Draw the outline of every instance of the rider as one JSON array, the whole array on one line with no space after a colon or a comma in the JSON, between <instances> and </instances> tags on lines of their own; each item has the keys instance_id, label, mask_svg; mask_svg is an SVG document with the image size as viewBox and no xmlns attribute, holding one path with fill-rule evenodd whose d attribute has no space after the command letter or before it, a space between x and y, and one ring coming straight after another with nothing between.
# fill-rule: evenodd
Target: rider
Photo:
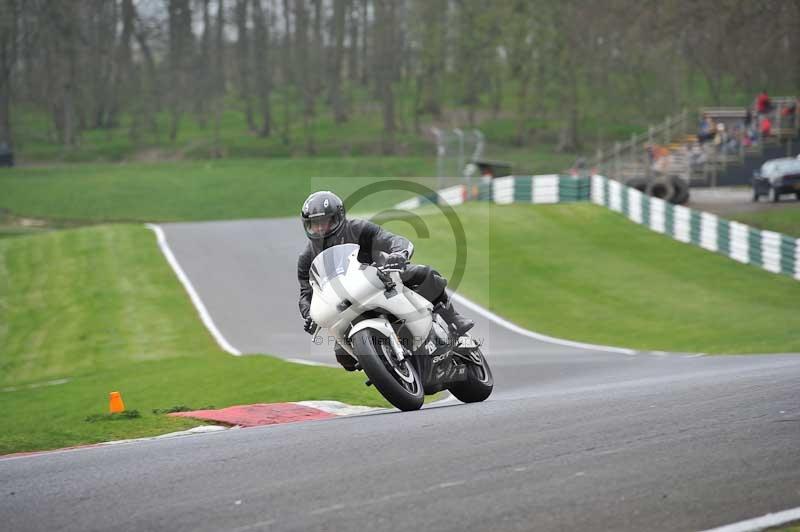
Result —
<instances>
[{"instance_id":1,"label":"rider","mask_svg":"<svg viewBox=\"0 0 800 532\"><path fill-rule=\"evenodd\" d=\"M345 208L341 199L330 191L319 191L310 195L303 204L301 214L304 228L309 241L298 259L298 278L300 286L299 308L304 321L304 329L311 335L317 327L309 314L312 295L312 290L309 280L309 271L313 260L321 251L336 245L352 243L360 246L358 261L369 265L379 259L379 252L389 253L382 261L387 268L404 269L402 277L404 283L430 301L434 306L441 303L440 315L453 326L458 335L462 335L474 325L472 321L457 313L445 289L447 282L439 273L427 266L407 264L414 251L413 244L405 238L391 233L370 221L357 219L348 220L345 215ZM357 369L355 360L337 343L334 349L337 361L349 372Z\"/></svg>"}]
</instances>

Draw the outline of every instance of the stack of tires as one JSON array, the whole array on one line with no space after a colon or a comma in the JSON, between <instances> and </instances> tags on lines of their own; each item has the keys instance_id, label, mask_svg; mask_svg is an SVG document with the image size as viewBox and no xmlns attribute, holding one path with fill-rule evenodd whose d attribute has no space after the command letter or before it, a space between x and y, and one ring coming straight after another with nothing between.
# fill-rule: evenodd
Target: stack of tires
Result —
<instances>
[{"instance_id":1,"label":"stack of tires","mask_svg":"<svg viewBox=\"0 0 800 532\"><path fill-rule=\"evenodd\" d=\"M669 176L647 177L641 177L633 178L627 181L626 185L636 189L652 197L656 197L677 205L683 205L687 203L689 199L689 186L687 182L678 176L673 175Z\"/></svg>"}]
</instances>

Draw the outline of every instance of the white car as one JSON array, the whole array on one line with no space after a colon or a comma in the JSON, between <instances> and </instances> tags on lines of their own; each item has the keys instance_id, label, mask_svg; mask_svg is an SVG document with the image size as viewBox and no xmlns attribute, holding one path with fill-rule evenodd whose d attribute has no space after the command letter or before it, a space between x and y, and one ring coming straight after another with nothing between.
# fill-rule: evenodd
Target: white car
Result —
<instances>
[{"instance_id":1,"label":"white car","mask_svg":"<svg viewBox=\"0 0 800 532\"><path fill-rule=\"evenodd\" d=\"M781 194L794 194L800 201L800 157L796 158L787 158L773 159L764 163L759 170L754 171L753 180L753 201L758 201L761 195L768 196L772 202L779 202Z\"/></svg>"}]
</instances>

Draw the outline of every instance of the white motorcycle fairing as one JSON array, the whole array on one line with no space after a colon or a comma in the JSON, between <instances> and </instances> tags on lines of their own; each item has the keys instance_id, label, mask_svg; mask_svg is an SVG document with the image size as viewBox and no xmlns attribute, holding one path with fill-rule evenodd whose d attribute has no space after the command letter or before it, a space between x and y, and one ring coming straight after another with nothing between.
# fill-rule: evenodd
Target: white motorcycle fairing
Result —
<instances>
[{"instance_id":1,"label":"white motorcycle fairing","mask_svg":"<svg viewBox=\"0 0 800 532\"><path fill-rule=\"evenodd\" d=\"M396 341L397 337L388 319L381 317L369 318L351 326L354 320L366 312L375 311L381 314L392 315L402 320L412 337L411 350L415 351L428 337L432 324L432 304L423 297L403 285L398 272L392 272L390 276L395 285L395 289L389 291L379 277L377 267L361 264L358 260L359 245L353 244L336 245L334 253L321 253L312 263L310 283L313 289L310 316L319 326L329 330L343 348L354 355L348 339L360 330L370 327Z\"/></svg>"}]
</instances>

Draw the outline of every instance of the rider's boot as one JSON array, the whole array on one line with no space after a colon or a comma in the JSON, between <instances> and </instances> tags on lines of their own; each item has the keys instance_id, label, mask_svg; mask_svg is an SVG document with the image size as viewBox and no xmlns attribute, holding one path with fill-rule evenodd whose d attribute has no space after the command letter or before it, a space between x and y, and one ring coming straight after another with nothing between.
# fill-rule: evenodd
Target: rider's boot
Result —
<instances>
[{"instance_id":1,"label":"rider's boot","mask_svg":"<svg viewBox=\"0 0 800 532\"><path fill-rule=\"evenodd\" d=\"M440 314L447 322L453 326L457 334L461 336L471 329L474 325L473 321L459 314L455 309L449 297L445 294L441 300Z\"/></svg>"},{"instance_id":2,"label":"rider's boot","mask_svg":"<svg viewBox=\"0 0 800 532\"><path fill-rule=\"evenodd\" d=\"M350 372L355 371L359 368L357 360L346 351L337 343L334 349L334 353L337 361L345 370Z\"/></svg>"}]
</instances>

